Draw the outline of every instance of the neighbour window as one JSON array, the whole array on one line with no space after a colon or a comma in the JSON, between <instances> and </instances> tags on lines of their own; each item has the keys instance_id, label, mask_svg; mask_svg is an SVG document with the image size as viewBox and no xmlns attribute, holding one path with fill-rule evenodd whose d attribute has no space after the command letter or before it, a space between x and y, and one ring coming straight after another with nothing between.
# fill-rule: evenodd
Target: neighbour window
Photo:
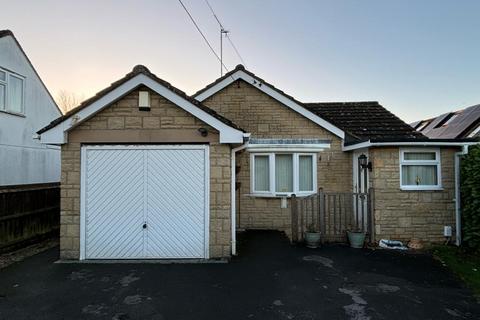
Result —
<instances>
[{"instance_id":1,"label":"neighbour window","mask_svg":"<svg viewBox=\"0 0 480 320\"><path fill-rule=\"evenodd\" d=\"M438 149L404 149L400 151L400 164L401 186L402 189L413 190L429 190L441 188L440 165L440 153Z\"/></svg>"},{"instance_id":2,"label":"neighbour window","mask_svg":"<svg viewBox=\"0 0 480 320\"><path fill-rule=\"evenodd\" d=\"M316 163L314 154L284 153L264 153L260 154L251 154L252 180L252 193L257 194L264 194L272 196L278 195L305 194L310 194L316 191Z\"/></svg>"},{"instance_id":3,"label":"neighbour window","mask_svg":"<svg viewBox=\"0 0 480 320\"><path fill-rule=\"evenodd\" d=\"M5 70L0 69L0 110L5 111L21 114L24 112L24 78L15 74L9 72Z\"/></svg>"}]
</instances>

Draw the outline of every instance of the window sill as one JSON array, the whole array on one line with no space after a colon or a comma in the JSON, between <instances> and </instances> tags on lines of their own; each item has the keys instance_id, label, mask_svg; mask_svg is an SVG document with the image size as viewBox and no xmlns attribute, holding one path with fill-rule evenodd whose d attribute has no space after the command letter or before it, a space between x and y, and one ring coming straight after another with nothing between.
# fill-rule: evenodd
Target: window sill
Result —
<instances>
[{"instance_id":1,"label":"window sill","mask_svg":"<svg viewBox=\"0 0 480 320\"><path fill-rule=\"evenodd\" d=\"M0 110L0 113L3 113L15 116L26 118L27 117L23 114L10 111L6 110Z\"/></svg>"},{"instance_id":2,"label":"window sill","mask_svg":"<svg viewBox=\"0 0 480 320\"><path fill-rule=\"evenodd\" d=\"M399 190L406 191L443 191L444 189L444 188L440 186L424 187L416 187L412 186L412 187L403 186L399 188L401 189Z\"/></svg>"},{"instance_id":3,"label":"window sill","mask_svg":"<svg viewBox=\"0 0 480 320\"><path fill-rule=\"evenodd\" d=\"M260 198L279 198L277 199L286 198L291 198L293 194L293 193L285 194L281 194L261 193L249 193L251 194L246 194L246 196ZM315 192L311 192L309 193L305 193L295 194L297 198L298 197L306 197L315 194Z\"/></svg>"}]
</instances>

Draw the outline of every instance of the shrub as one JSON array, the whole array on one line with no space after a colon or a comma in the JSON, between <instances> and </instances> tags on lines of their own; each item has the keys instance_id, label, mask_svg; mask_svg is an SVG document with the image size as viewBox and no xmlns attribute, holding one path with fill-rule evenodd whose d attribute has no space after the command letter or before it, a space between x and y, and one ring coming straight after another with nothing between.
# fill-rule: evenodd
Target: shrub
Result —
<instances>
[{"instance_id":1,"label":"shrub","mask_svg":"<svg viewBox=\"0 0 480 320\"><path fill-rule=\"evenodd\" d=\"M480 250L480 145L475 146L470 148L469 154L462 159L461 166L461 190L463 238L464 244L468 247L475 250Z\"/></svg>"}]
</instances>

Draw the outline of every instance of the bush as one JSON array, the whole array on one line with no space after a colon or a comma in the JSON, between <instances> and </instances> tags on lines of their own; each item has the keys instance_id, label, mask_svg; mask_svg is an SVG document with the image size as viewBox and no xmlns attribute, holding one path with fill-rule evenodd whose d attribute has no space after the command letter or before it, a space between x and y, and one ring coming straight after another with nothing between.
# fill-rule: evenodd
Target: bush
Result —
<instances>
[{"instance_id":1,"label":"bush","mask_svg":"<svg viewBox=\"0 0 480 320\"><path fill-rule=\"evenodd\" d=\"M475 146L470 148L469 154L462 159L461 166L461 190L463 238L464 245L472 249L480 251L480 145Z\"/></svg>"}]
</instances>

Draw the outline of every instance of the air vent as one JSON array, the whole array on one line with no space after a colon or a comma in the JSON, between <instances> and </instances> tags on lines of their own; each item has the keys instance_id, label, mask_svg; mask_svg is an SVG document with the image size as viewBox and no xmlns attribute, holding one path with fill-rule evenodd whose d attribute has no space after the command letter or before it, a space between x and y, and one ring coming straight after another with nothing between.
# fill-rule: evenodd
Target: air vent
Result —
<instances>
[{"instance_id":1,"label":"air vent","mask_svg":"<svg viewBox=\"0 0 480 320\"><path fill-rule=\"evenodd\" d=\"M147 91L139 91L139 100L138 98L139 104L139 110L142 111L150 111L150 99L149 92Z\"/></svg>"}]
</instances>

